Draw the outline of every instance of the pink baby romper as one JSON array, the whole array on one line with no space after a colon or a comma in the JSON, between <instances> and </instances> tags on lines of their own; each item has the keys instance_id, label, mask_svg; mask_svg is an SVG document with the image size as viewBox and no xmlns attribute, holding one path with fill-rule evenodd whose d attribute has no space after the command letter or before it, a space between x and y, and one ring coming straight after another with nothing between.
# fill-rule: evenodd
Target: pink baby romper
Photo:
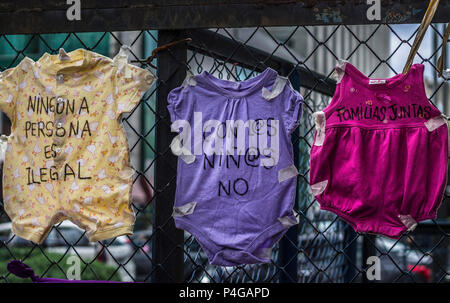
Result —
<instances>
[{"instance_id":1,"label":"pink baby romper","mask_svg":"<svg viewBox=\"0 0 450 303\"><path fill-rule=\"evenodd\" d=\"M330 211L340 216L358 232L379 234L398 239L406 230L413 230L418 222L428 219L434 219L442 200L447 178L448 140L448 130L445 117L429 101L426 95L423 79L424 65L420 64L413 65L408 73L400 74L388 79L369 79L347 61L340 61L335 70L338 76L338 82L335 93L329 105L323 111L315 113L316 131L310 159L310 187L322 209Z\"/></svg>"}]
</instances>

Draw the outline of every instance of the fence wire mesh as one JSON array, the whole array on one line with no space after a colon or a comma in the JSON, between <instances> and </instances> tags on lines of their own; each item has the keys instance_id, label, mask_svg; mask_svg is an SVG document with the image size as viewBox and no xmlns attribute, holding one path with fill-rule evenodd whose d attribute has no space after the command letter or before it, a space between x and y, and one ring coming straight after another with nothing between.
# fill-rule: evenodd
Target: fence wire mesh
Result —
<instances>
[{"instance_id":1,"label":"fence wire mesh","mask_svg":"<svg viewBox=\"0 0 450 303\"><path fill-rule=\"evenodd\" d=\"M9 220L0 203L0 280L6 282L18 281L6 271L6 263L13 259L19 259L32 266L39 276L71 278L71 266L79 261L82 279L158 282L156 271L164 272L170 281L178 281L171 268L175 266L182 269L182 281L199 283L216 282L366 282L367 256L378 256L381 261L382 282L450 282L449 208L447 191L436 220L422 223L417 230L397 240L376 236L358 234L345 222L330 212L322 211L308 188L309 155L314 133L312 113L326 107L334 92L333 66L342 57L357 66L369 77L385 77L400 73L419 25L379 25L303 26L268 28L224 28L183 31L183 35L194 39L187 47L186 60L181 60L175 49L168 49L164 58L159 58L157 65L171 64L177 72L185 73L188 69L195 74L205 70L220 78L238 81L253 77L268 67L275 68L281 75L289 77L295 89L299 89L305 100L301 125L293 136L296 165L299 171L296 208L300 224L292 228L276 246L269 264L222 267L210 265L206 256L193 236L185 232L182 242L164 228L173 223L171 218L156 220L160 208L154 205L161 198L168 208L172 208L166 196L172 196L176 179L176 168L169 147L156 144L158 136L174 136L169 133L157 133L163 124L167 129L170 124L165 108L157 105L158 95L173 84L171 76L159 78L134 110L122 119L128 137L132 164L136 171L133 190L133 205L137 218L134 234L96 243L89 243L84 232L72 224L63 222L55 226L44 244L37 245L14 236L10 231ZM80 47L110 56L114 55L122 44L130 45L131 58L140 61L158 44L159 33L155 31L132 32L72 33L53 35L0 36L0 71L15 66L25 55L36 60L45 52L56 54L60 47L70 50ZM448 83L436 77L436 65L442 39L443 25L433 23L415 61L426 65L426 91L431 102L448 115ZM173 246L175 252L155 258L163 241ZM156 162L169 178L158 181ZM8 132L9 125L4 115L2 121L3 132ZM182 248L183 259L174 258L176 248ZM161 232L161 240L156 239L156 232Z\"/></svg>"}]
</instances>

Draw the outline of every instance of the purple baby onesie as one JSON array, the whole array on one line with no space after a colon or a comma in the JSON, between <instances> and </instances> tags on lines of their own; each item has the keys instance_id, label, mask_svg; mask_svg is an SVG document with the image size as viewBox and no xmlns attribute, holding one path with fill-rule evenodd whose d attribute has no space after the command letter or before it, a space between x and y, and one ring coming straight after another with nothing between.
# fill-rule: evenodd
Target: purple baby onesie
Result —
<instances>
[{"instance_id":1,"label":"purple baby onesie","mask_svg":"<svg viewBox=\"0 0 450 303\"><path fill-rule=\"evenodd\" d=\"M298 173L293 161L293 150L291 142L291 134L298 125L303 97L291 87L288 79L280 76L273 69L267 68L263 73L246 81L236 82L218 79L206 72L196 76L188 75L181 86L171 91L168 97L168 109L171 115L172 131L179 132L171 144L172 151L179 156L177 170L177 187L173 215L176 226L192 234L203 248L212 264L226 266L270 262L271 248L284 234L288 228L298 223L293 210L296 191L296 177Z\"/></svg>"}]
</instances>

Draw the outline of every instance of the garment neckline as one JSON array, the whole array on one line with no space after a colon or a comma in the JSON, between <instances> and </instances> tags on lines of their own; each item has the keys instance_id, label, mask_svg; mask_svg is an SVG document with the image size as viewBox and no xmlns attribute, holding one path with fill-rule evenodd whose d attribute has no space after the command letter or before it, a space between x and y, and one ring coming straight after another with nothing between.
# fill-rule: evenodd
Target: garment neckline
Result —
<instances>
[{"instance_id":1,"label":"garment neckline","mask_svg":"<svg viewBox=\"0 0 450 303\"><path fill-rule=\"evenodd\" d=\"M408 72L404 74L401 73L388 78L371 78L367 76L360 71L355 66L346 61L345 72L352 76L352 78L364 86L371 90L384 90L392 88L402 83L410 76L411 72L421 66L421 64L413 64ZM370 81L382 81L383 83L370 84Z\"/></svg>"},{"instance_id":2,"label":"garment neckline","mask_svg":"<svg viewBox=\"0 0 450 303\"><path fill-rule=\"evenodd\" d=\"M203 83L221 94L231 98L237 98L244 97L250 95L256 91L268 86L278 77L278 73L274 70L268 66L261 74L246 80L240 81L233 81L221 79L218 78L206 71L204 71L199 75L195 77L197 83Z\"/></svg>"},{"instance_id":3,"label":"garment neckline","mask_svg":"<svg viewBox=\"0 0 450 303\"><path fill-rule=\"evenodd\" d=\"M52 55L47 52L37 61L41 66L45 66L48 71L53 73L57 73L66 70L81 70L87 67L91 63L92 54L90 51L80 48L66 54L71 58L67 60L62 60L59 58L59 54Z\"/></svg>"}]
</instances>

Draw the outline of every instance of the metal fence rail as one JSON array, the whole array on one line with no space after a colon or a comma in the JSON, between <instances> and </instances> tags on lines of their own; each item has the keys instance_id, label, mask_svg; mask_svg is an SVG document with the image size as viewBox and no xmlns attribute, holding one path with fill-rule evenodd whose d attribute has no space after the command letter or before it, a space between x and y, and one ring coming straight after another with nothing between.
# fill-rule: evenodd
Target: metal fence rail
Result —
<instances>
[{"instance_id":1,"label":"metal fence rail","mask_svg":"<svg viewBox=\"0 0 450 303\"><path fill-rule=\"evenodd\" d=\"M305 12L313 10L315 4L302 10L306 22L270 21L276 25L292 25L284 27L255 26L256 19L250 17L252 23L245 23L231 17L233 23L205 30L212 18L183 31L180 19L173 24L162 21L160 26L144 26L134 19L126 29L122 21L114 30L140 30L133 32L113 32L110 26L98 27L94 39L67 29L68 25L63 25L62 30L68 31L57 39L39 33L23 36L0 35L0 45L12 51L14 55L0 59L0 71L15 65L25 56L38 57L45 51L56 53L60 47L70 50L76 46L112 55L122 44L131 45L131 58L139 61L149 53L154 46L189 37L193 42L171 48L157 54L157 83L149 90L135 110L122 119L129 139L132 162L137 171L134 180L136 191L143 192L144 196L134 196L133 204L137 217L136 234L89 245L83 232L62 224L54 228L44 245L35 245L12 235L7 228L0 231L0 281L11 282L15 279L2 268L12 258L39 265L36 269L38 275L68 277L69 256L74 255L80 259L82 278L157 282L367 282L368 256L380 256L383 282L450 282L449 197L446 192L437 220L421 223L416 231L396 241L381 237L357 234L346 223L331 213L319 210L318 204L309 190L309 154L314 132L312 113L325 107L334 93L336 83L333 77L333 67L336 59L343 58L363 67L368 76L392 74L402 72L392 62L397 58L405 58L419 26L399 27L392 23L408 23L421 21L419 15L410 12L422 7L418 0L409 5L395 3L393 8L407 17L386 19L380 24L361 25L357 26L350 23L365 23L359 17L349 20L349 2L330 10L326 22L322 3L318 6L323 20L307 18ZM305 100L301 125L293 135L295 162L299 171L296 207L301 224L290 229L273 251L272 262L268 264L227 267L212 266L192 235L175 228L171 215L176 185L176 158L171 152L169 146L174 134L170 130L170 121L166 106L168 92L182 83L189 68L194 74L206 70L223 79L243 80L254 76L269 66L283 75L289 77L294 88L300 90ZM430 101L448 114L448 82L433 77L442 37L442 24L433 24L429 30L431 34L431 51L421 48L417 60L426 65L428 94ZM447 13L440 11L436 21L444 21L450 14L448 1L442 1ZM0 224L8 224L8 219L0 202ZM383 39L389 39L390 49L385 49L379 45ZM277 17L287 6L283 4L272 13ZM2 130L7 133L8 125L3 116ZM42 24L45 33L53 31ZM178 8L173 8L172 12L179 15ZM145 28L158 29L158 31L141 30ZM22 28L20 33L32 33ZM83 26L80 31L92 30ZM96 14L104 14L99 8ZM125 9L136 11L132 6ZM343 17L336 21L333 16ZM242 14L235 8L235 14Z\"/></svg>"}]
</instances>

